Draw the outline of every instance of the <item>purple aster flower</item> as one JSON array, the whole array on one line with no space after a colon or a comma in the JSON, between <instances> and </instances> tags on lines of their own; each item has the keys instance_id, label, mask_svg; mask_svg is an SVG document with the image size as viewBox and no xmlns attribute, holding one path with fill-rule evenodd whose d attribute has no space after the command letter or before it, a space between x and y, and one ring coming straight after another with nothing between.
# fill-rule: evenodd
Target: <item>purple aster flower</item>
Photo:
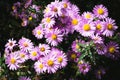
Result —
<instances>
[{"instance_id":1,"label":"purple aster flower","mask_svg":"<svg viewBox=\"0 0 120 80\"><path fill-rule=\"evenodd\" d=\"M19 41L18 43L21 50L26 52L30 50L34 47L32 42L30 42L32 41L24 37L22 37Z\"/></svg>"},{"instance_id":2,"label":"purple aster flower","mask_svg":"<svg viewBox=\"0 0 120 80\"><path fill-rule=\"evenodd\" d=\"M63 35L60 30L56 28L56 29L53 30L49 32L45 35L46 39L47 42L53 46L57 46L58 44L58 43L62 42L63 36Z\"/></svg>"},{"instance_id":3,"label":"purple aster flower","mask_svg":"<svg viewBox=\"0 0 120 80\"><path fill-rule=\"evenodd\" d=\"M68 54L68 59L75 62L79 62L78 61L81 54L80 52L69 51Z\"/></svg>"},{"instance_id":4,"label":"purple aster flower","mask_svg":"<svg viewBox=\"0 0 120 80\"><path fill-rule=\"evenodd\" d=\"M18 80L32 80L28 77L24 76L20 76Z\"/></svg>"},{"instance_id":5,"label":"purple aster flower","mask_svg":"<svg viewBox=\"0 0 120 80\"><path fill-rule=\"evenodd\" d=\"M11 50L13 49L13 46L14 48L17 44L16 45L16 40L13 40L13 38L11 39L9 39L5 46L7 48Z\"/></svg>"},{"instance_id":6,"label":"purple aster flower","mask_svg":"<svg viewBox=\"0 0 120 80\"><path fill-rule=\"evenodd\" d=\"M103 44L95 44L97 53L100 55L102 55L106 54L107 50L106 46Z\"/></svg>"},{"instance_id":7,"label":"purple aster flower","mask_svg":"<svg viewBox=\"0 0 120 80\"><path fill-rule=\"evenodd\" d=\"M69 0L63 0L60 2L60 6L61 5L63 9L71 9L71 2L70 4Z\"/></svg>"},{"instance_id":8,"label":"purple aster flower","mask_svg":"<svg viewBox=\"0 0 120 80\"><path fill-rule=\"evenodd\" d=\"M47 55L44 60L47 70L48 73L54 73L58 70L59 66L59 64L57 60L56 55L53 54L52 56L51 53Z\"/></svg>"},{"instance_id":9,"label":"purple aster flower","mask_svg":"<svg viewBox=\"0 0 120 80\"><path fill-rule=\"evenodd\" d=\"M111 37L114 33L114 31L118 28L115 23L115 20L114 20L110 18L106 18L105 21L105 32L104 30L103 35L108 36L106 37Z\"/></svg>"},{"instance_id":10,"label":"purple aster flower","mask_svg":"<svg viewBox=\"0 0 120 80\"><path fill-rule=\"evenodd\" d=\"M82 15L82 17L83 19L92 20L94 19L94 14L90 12L84 12Z\"/></svg>"},{"instance_id":11,"label":"purple aster flower","mask_svg":"<svg viewBox=\"0 0 120 80\"><path fill-rule=\"evenodd\" d=\"M20 50L19 52L18 50L19 57L20 55L21 61L22 63L29 59L28 53Z\"/></svg>"},{"instance_id":12,"label":"purple aster flower","mask_svg":"<svg viewBox=\"0 0 120 80\"><path fill-rule=\"evenodd\" d=\"M97 79L101 80L103 75L105 75L106 72L104 68L102 67L99 68L95 70L95 75Z\"/></svg>"},{"instance_id":13,"label":"purple aster flower","mask_svg":"<svg viewBox=\"0 0 120 80\"><path fill-rule=\"evenodd\" d=\"M17 70L19 67L19 63L22 63L21 59L18 52L13 52L15 53L12 53L7 56L6 55L5 63L6 63L10 70Z\"/></svg>"},{"instance_id":14,"label":"purple aster flower","mask_svg":"<svg viewBox=\"0 0 120 80\"><path fill-rule=\"evenodd\" d=\"M83 20L82 24L81 22L81 28L80 26L79 32L80 32L82 36L86 37L94 35L95 29L96 29L94 23L89 21L90 20Z\"/></svg>"},{"instance_id":15,"label":"purple aster flower","mask_svg":"<svg viewBox=\"0 0 120 80\"><path fill-rule=\"evenodd\" d=\"M99 43L99 44L103 43L103 41L102 37L101 37L97 34L92 36L91 35L91 39L92 39L94 43Z\"/></svg>"},{"instance_id":16,"label":"purple aster flower","mask_svg":"<svg viewBox=\"0 0 120 80\"><path fill-rule=\"evenodd\" d=\"M52 4L49 4L46 8L44 12L45 13L44 16L57 17L59 17L57 16L62 14L61 9L60 2L56 0L56 1L50 3Z\"/></svg>"},{"instance_id":17,"label":"purple aster flower","mask_svg":"<svg viewBox=\"0 0 120 80\"><path fill-rule=\"evenodd\" d=\"M33 36L34 34L37 39L42 39L44 34L44 29L43 29L41 24L33 30Z\"/></svg>"},{"instance_id":18,"label":"purple aster flower","mask_svg":"<svg viewBox=\"0 0 120 80\"><path fill-rule=\"evenodd\" d=\"M119 55L120 55L119 52L119 45L115 42L110 42L106 44L107 50L106 56L111 58L112 59L118 59Z\"/></svg>"},{"instance_id":19,"label":"purple aster flower","mask_svg":"<svg viewBox=\"0 0 120 80\"><path fill-rule=\"evenodd\" d=\"M37 60L39 57L40 56L39 49L40 48L36 47L29 51L30 55L29 54L30 59L35 60Z\"/></svg>"},{"instance_id":20,"label":"purple aster flower","mask_svg":"<svg viewBox=\"0 0 120 80\"><path fill-rule=\"evenodd\" d=\"M80 13L80 9L75 5L73 3L70 7L72 8L68 11L70 17L71 13L72 15L75 14L79 14Z\"/></svg>"},{"instance_id":21,"label":"purple aster flower","mask_svg":"<svg viewBox=\"0 0 120 80\"><path fill-rule=\"evenodd\" d=\"M75 15L71 16L72 20L71 18L71 24L70 24L73 29L77 31L79 31L80 26L81 22L81 17L78 15L73 14Z\"/></svg>"},{"instance_id":22,"label":"purple aster flower","mask_svg":"<svg viewBox=\"0 0 120 80\"><path fill-rule=\"evenodd\" d=\"M36 12L39 12L40 10L40 6L34 5L34 3L31 7L33 10L34 8Z\"/></svg>"},{"instance_id":23,"label":"purple aster flower","mask_svg":"<svg viewBox=\"0 0 120 80\"><path fill-rule=\"evenodd\" d=\"M84 75L89 72L89 71L91 67L92 66L88 63L84 62L85 63L79 64L78 65L80 72L84 74Z\"/></svg>"},{"instance_id":24,"label":"purple aster flower","mask_svg":"<svg viewBox=\"0 0 120 80\"><path fill-rule=\"evenodd\" d=\"M44 55L44 56L48 54L50 51L50 46L47 44L39 44L39 49L38 50L40 54L40 55Z\"/></svg>"},{"instance_id":25,"label":"purple aster flower","mask_svg":"<svg viewBox=\"0 0 120 80\"><path fill-rule=\"evenodd\" d=\"M48 28L52 27L54 27L52 26L56 23L55 22L54 18L49 17L44 17L46 18L43 18L42 22L45 26L46 27L50 27Z\"/></svg>"},{"instance_id":26,"label":"purple aster flower","mask_svg":"<svg viewBox=\"0 0 120 80\"><path fill-rule=\"evenodd\" d=\"M44 59L40 59L42 60L38 60L36 63L35 61L34 68L37 73L38 74L46 72L47 68L45 65Z\"/></svg>"},{"instance_id":27,"label":"purple aster flower","mask_svg":"<svg viewBox=\"0 0 120 80\"><path fill-rule=\"evenodd\" d=\"M56 48L52 48L51 53L49 54L54 55L56 55L57 61L59 65L59 68L65 67L67 64L67 55L66 57L65 53L62 53L64 52Z\"/></svg>"},{"instance_id":28,"label":"purple aster flower","mask_svg":"<svg viewBox=\"0 0 120 80\"><path fill-rule=\"evenodd\" d=\"M96 5L93 10L94 15L99 18L102 19L106 18L108 15L108 11L106 7L105 8L102 4L100 5Z\"/></svg>"},{"instance_id":29,"label":"purple aster flower","mask_svg":"<svg viewBox=\"0 0 120 80\"><path fill-rule=\"evenodd\" d=\"M102 35L102 34L105 29L105 21L95 20L97 21L94 21L96 29L96 32L94 33L101 35Z\"/></svg>"}]
</instances>

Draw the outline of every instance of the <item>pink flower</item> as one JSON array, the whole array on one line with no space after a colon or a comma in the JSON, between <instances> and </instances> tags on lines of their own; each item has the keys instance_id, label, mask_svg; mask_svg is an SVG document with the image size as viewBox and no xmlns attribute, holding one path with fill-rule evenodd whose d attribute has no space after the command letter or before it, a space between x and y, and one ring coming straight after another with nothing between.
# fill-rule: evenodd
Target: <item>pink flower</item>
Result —
<instances>
[{"instance_id":1,"label":"pink flower","mask_svg":"<svg viewBox=\"0 0 120 80\"><path fill-rule=\"evenodd\" d=\"M38 49L39 48L38 50L40 54L40 55L44 55L44 56L48 54L50 52L50 48L49 45L45 44L41 44L40 42Z\"/></svg>"},{"instance_id":2,"label":"pink flower","mask_svg":"<svg viewBox=\"0 0 120 80\"><path fill-rule=\"evenodd\" d=\"M17 44L16 45L16 40L13 40L13 38L11 39L9 39L5 46L7 48L11 50L13 49L13 46L14 48Z\"/></svg>"},{"instance_id":3,"label":"pink flower","mask_svg":"<svg viewBox=\"0 0 120 80\"><path fill-rule=\"evenodd\" d=\"M14 53L9 54L11 55L6 56L5 63L6 63L10 70L17 70L19 68L19 64L22 63L21 59L18 52L14 52Z\"/></svg>"},{"instance_id":4,"label":"pink flower","mask_svg":"<svg viewBox=\"0 0 120 80\"><path fill-rule=\"evenodd\" d=\"M42 39L44 34L44 29L42 27L44 26L40 24L40 25L33 30L33 36L34 34L37 39Z\"/></svg>"},{"instance_id":5,"label":"pink flower","mask_svg":"<svg viewBox=\"0 0 120 80\"><path fill-rule=\"evenodd\" d=\"M108 15L108 11L106 7L105 8L102 4L100 5L96 5L93 10L94 15L99 18L102 19L106 18Z\"/></svg>"},{"instance_id":6,"label":"pink flower","mask_svg":"<svg viewBox=\"0 0 120 80\"><path fill-rule=\"evenodd\" d=\"M19 41L18 43L21 50L27 52L33 48L34 47L32 42L30 42L32 41L26 38L22 37Z\"/></svg>"},{"instance_id":7,"label":"pink flower","mask_svg":"<svg viewBox=\"0 0 120 80\"><path fill-rule=\"evenodd\" d=\"M94 23L89 21L90 20L83 20L83 22L81 24L79 32L80 32L82 36L86 37L94 35L95 31L95 27Z\"/></svg>"},{"instance_id":8,"label":"pink flower","mask_svg":"<svg viewBox=\"0 0 120 80\"><path fill-rule=\"evenodd\" d=\"M40 59L42 60L38 60L36 63L35 61L34 68L37 73L38 74L46 72L47 68L45 65L44 59Z\"/></svg>"},{"instance_id":9,"label":"pink flower","mask_svg":"<svg viewBox=\"0 0 120 80\"><path fill-rule=\"evenodd\" d=\"M58 30L57 28L49 32L45 35L46 39L47 42L53 46L57 46L58 44L58 43L62 42L63 36L59 29Z\"/></svg>"},{"instance_id":10,"label":"pink flower","mask_svg":"<svg viewBox=\"0 0 120 80\"><path fill-rule=\"evenodd\" d=\"M115 23L115 20L114 20L110 18L106 18L105 21L105 29L103 33L103 35L107 36L108 37L114 36L113 35L115 30L118 28Z\"/></svg>"}]
</instances>

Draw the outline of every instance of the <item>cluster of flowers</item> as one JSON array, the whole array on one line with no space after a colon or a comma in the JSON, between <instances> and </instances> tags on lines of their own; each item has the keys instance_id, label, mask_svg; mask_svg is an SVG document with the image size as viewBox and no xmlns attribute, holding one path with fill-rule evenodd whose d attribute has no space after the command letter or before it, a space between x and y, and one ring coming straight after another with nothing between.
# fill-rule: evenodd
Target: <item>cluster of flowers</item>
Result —
<instances>
[{"instance_id":1,"label":"cluster of flowers","mask_svg":"<svg viewBox=\"0 0 120 80\"><path fill-rule=\"evenodd\" d=\"M51 73L55 73L59 68L62 68L66 66L67 64L67 58L65 54L66 53L62 53L64 52L56 48L51 47L50 49L50 46L46 44L41 44L40 42L39 46L33 46L33 43L28 39L23 37L18 41L18 45L15 40L12 39L8 41L8 43L4 46L6 47L5 54L6 52L5 58L6 58L5 62L8 66L10 70L16 70L24 65L21 64L23 63L27 60L30 59L34 61L35 61L34 66L35 71L39 74L45 72ZM14 51L13 50L14 47L19 47L20 50Z\"/></svg>"},{"instance_id":2,"label":"cluster of flowers","mask_svg":"<svg viewBox=\"0 0 120 80\"><path fill-rule=\"evenodd\" d=\"M39 45L38 46L34 46L34 44L28 39L23 37L19 40L17 44L15 40L11 39L7 41L9 42L4 46L6 47L5 52L6 53L5 57L5 61L8 66L10 70L17 70L26 60L30 59L37 62L34 63L34 68L37 73L38 74L46 72L49 73L55 73L59 68L63 68L67 65L67 61L73 61L77 63L78 63L78 68L81 73L85 74L89 71L91 67L90 63L83 58L80 60L82 56L82 54L86 55L93 54L104 55L113 59L117 59L119 54L119 44L114 41L108 41L107 43L106 39L109 39L114 36L114 31L118 28L115 23L116 22L112 18L108 17L108 12L107 8L102 5L97 5L93 8L92 12L86 12L80 13L80 12L79 8L75 5L70 3L69 0L64 0L60 1L56 0L52 2L46 6L46 8L43 13L44 13L44 17L39 25L33 29L32 33L37 39L41 40L45 38L46 43L39 43ZM61 50L55 47L58 47L60 43L62 43L69 34L75 34L73 33L77 33L80 38L73 41L69 49L70 50L67 50L66 54ZM87 53L87 49L83 49L90 46L91 42L93 43L92 45L94 52L90 51L89 49ZM101 79L100 75L106 73L102 70L100 70L96 73L98 73ZM14 47L16 47L18 45L19 49L18 51L14 51ZM13 9L16 10L16 8ZM28 17L27 19L30 17L26 16ZM64 45L66 44L61 44Z\"/></svg>"},{"instance_id":3,"label":"cluster of flowers","mask_svg":"<svg viewBox=\"0 0 120 80\"><path fill-rule=\"evenodd\" d=\"M14 3L13 7L12 5L12 11L13 9L12 14L12 15L16 17L21 19L22 21L21 26L24 26L22 27L26 26L34 20L32 19L37 20L38 14L40 10L40 6L38 6L34 4L32 4L32 0L26 0L23 2L18 2Z\"/></svg>"}]
</instances>

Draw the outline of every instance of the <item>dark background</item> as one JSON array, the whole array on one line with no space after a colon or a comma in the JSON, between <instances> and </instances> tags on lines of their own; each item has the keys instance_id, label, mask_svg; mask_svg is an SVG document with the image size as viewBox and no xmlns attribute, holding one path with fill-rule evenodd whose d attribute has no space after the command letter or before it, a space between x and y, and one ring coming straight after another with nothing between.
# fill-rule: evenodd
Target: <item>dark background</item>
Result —
<instances>
[{"instance_id":1,"label":"dark background","mask_svg":"<svg viewBox=\"0 0 120 80\"><path fill-rule=\"evenodd\" d=\"M3 56L4 52L4 46L7 41L9 38L13 38L17 40L21 38L23 35L28 37L28 35L31 40L32 38L31 33L29 30L31 30L28 27L24 28L17 25L20 25L20 20L18 19L14 19L16 18L11 15L11 10L12 10L11 8L13 4L14 3L18 1L18 0L4 0L0 0L0 50ZM69 0L73 3L78 6L81 12L81 13L85 11L92 11L93 7L98 4L102 4L107 7L107 8L109 12L109 17L110 17L116 20L116 23L118 27L119 27L117 31L119 31L120 29L120 0ZM106 74L108 75L102 80L120 80L120 59L116 61L109 60L107 63L107 65L109 68ZM43 5L43 4L46 5L52 1L55 1L53 0L37 0L35 1L39 1L39 3ZM26 30L27 30L29 31L27 34ZM19 1L23 1L21 0L19 0Z\"/></svg>"}]
</instances>

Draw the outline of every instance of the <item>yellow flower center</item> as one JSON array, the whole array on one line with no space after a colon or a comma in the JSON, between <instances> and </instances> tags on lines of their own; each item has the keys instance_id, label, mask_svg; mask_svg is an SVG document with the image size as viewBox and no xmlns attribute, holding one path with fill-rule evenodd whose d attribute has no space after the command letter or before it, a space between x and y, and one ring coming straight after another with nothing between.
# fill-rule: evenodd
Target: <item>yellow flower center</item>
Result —
<instances>
[{"instance_id":1,"label":"yellow flower center","mask_svg":"<svg viewBox=\"0 0 120 80\"><path fill-rule=\"evenodd\" d=\"M63 4L64 8L67 8L68 7L67 3L65 3Z\"/></svg>"},{"instance_id":2,"label":"yellow flower center","mask_svg":"<svg viewBox=\"0 0 120 80\"><path fill-rule=\"evenodd\" d=\"M51 19L52 18L47 18L46 21L48 23L50 23Z\"/></svg>"},{"instance_id":3,"label":"yellow flower center","mask_svg":"<svg viewBox=\"0 0 120 80\"><path fill-rule=\"evenodd\" d=\"M16 9L15 8L15 6L12 6L12 10Z\"/></svg>"},{"instance_id":4,"label":"yellow flower center","mask_svg":"<svg viewBox=\"0 0 120 80\"><path fill-rule=\"evenodd\" d=\"M37 30L37 34L40 35L41 33L41 31L39 30Z\"/></svg>"},{"instance_id":5,"label":"yellow flower center","mask_svg":"<svg viewBox=\"0 0 120 80\"><path fill-rule=\"evenodd\" d=\"M40 64L39 67L41 69L43 69L44 65L43 67L43 64Z\"/></svg>"},{"instance_id":6,"label":"yellow flower center","mask_svg":"<svg viewBox=\"0 0 120 80\"><path fill-rule=\"evenodd\" d=\"M63 60L63 58L61 57L60 58L59 56L58 61L60 64Z\"/></svg>"},{"instance_id":7,"label":"yellow flower center","mask_svg":"<svg viewBox=\"0 0 120 80\"><path fill-rule=\"evenodd\" d=\"M113 46L109 47L109 51L110 53L114 53L115 52L115 48L116 47Z\"/></svg>"},{"instance_id":8,"label":"yellow flower center","mask_svg":"<svg viewBox=\"0 0 120 80\"><path fill-rule=\"evenodd\" d=\"M76 57L77 57L75 53L72 53L71 55L71 59L76 59Z\"/></svg>"},{"instance_id":9,"label":"yellow flower center","mask_svg":"<svg viewBox=\"0 0 120 80\"><path fill-rule=\"evenodd\" d=\"M57 35L55 34L54 34L51 36L53 40L56 40L57 39Z\"/></svg>"},{"instance_id":10,"label":"yellow flower center","mask_svg":"<svg viewBox=\"0 0 120 80\"><path fill-rule=\"evenodd\" d=\"M100 7L97 11L98 14L102 15L104 12L105 11L101 8Z\"/></svg>"},{"instance_id":11,"label":"yellow flower center","mask_svg":"<svg viewBox=\"0 0 120 80\"><path fill-rule=\"evenodd\" d=\"M107 27L108 30L112 30L113 29L113 25L112 24L108 24Z\"/></svg>"},{"instance_id":12,"label":"yellow flower center","mask_svg":"<svg viewBox=\"0 0 120 80\"><path fill-rule=\"evenodd\" d=\"M49 8L46 8L45 11L46 13L49 12Z\"/></svg>"},{"instance_id":13,"label":"yellow flower center","mask_svg":"<svg viewBox=\"0 0 120 80\"><path fill-rule=\"evenodd\" d=\"M74 26L78 24L78 20L77 19L73 19L72 22L72 23Z\"/></svg>"},{"instance_id":14,"label":"yellow flower center","mask_svg":"<svg viewBox=\"0 0 120 80\"><path fill-rule=\"evenodd\" d=\"M87 14L86 13L85 18L90 19L91 17L91 15L90 14Z\"/></svg>"},{"instance_id":15,"label":"yellow flower center","mask_svg":"<svg viewBox=\"0 0 120 80\"><path fill-rule=\"evenodd\" d=\"M54 8L53 11L56 12L59 10L56 8Z\"/></svg>"},{"instance_id":16,"label":"yellow flower center","mask_svg":"<svg viewBox=\"0 0 120 80\"><path fill-rule=\"evenodd\" d=\"M76 49L79 49L80 47L77 43L76 45Z\"/></svg>"},{"instance_id":17,"label":"yellow flower center","mask_svg":"<svg viewBox=\"0 0 120 80\"><path fill-rule=\"evenodd\" d=\"M28 19L30 21L33 19L31 15Z\"/></svg>"},{"instance_id":18,"label":"yellow flower center","mask_svg":"<svg viewBox=\"0 0 120 80\"><path fill-rule=\"evenodd\" d=\"M97 24L96 28L97 30L101 30L101 24Z\"/></svg>"},{"instance_id":19,"label":"yellow flower center","mask_svg":"<svg viewBox=\"0 0 120 80\"><path fill-rule=\"evenodd\" d=\"M101 72L99 69L97 72L100 76Z\"/></svg>"},{"instance_id":20,"label":"yellow flower center","mask_svg":"<svg viewBox=\"0 0 120 80\"><path fill-rule=\"evenodd\" d=\"M32 56L36 56L37 54L36 50L35 52L34 50L32 53Z\"/></svg>"},{"instance_id":21,"label":"yellow flower center","mask_svg":"<svg viewBox=\"0 0 120 80\"><path fill-rule=\"evenodd\" d=\"M23 54L22 52L20 55L21 58L24 58L25 56L24 52Z\"/></svg>"},{"instance_id":22,"label":"yellow flower center","mask_svg":"<svg viewBox=\"0 0 120 80\"><path fill-rule=\"evenodd\" d=\"M44 49L46 48L42 47L41 46L40 51L44 52L46 50Z\"/></svg>"},{"instance_id":23,"label":"yellow flower center","mask_svg":"<svg viewBox=\"0 0 120 80\"><path fill-rule=\"evenodd\" d=\"M90 29L90 25L89 24L85 24L83 27L83 28L85 31L89 31Z\"/></svg>"},{"instance_id":24,"label":"yellow flower center","mask_svg":"<svg viewBox=\"0 0 120 80\"><path fill-rule=\"evenodd\" d=\"M11 58L10 62L11 64L15 64L16 60L17 59Z\"/></svg>"},{"instance_id":25,"label":"yellow flower center","mask_svg":"<svg viewBox=\"0 0 120 80\"><path fill-rule=\"evenodd\" d=\"M53 66L54 64L55 63L51 60L48 60L47 63L49 66Z\"/></svg>"},{"instance_id":26,"label":"yellow flower center","mask_svg":"<svg viewBox=\"0 0 120 80\"><path fill-rule=\"evenodd\" d=\"M23 43L24 47L28 47L28 43L26 42Z\"/></svg>"}]
</instances>

